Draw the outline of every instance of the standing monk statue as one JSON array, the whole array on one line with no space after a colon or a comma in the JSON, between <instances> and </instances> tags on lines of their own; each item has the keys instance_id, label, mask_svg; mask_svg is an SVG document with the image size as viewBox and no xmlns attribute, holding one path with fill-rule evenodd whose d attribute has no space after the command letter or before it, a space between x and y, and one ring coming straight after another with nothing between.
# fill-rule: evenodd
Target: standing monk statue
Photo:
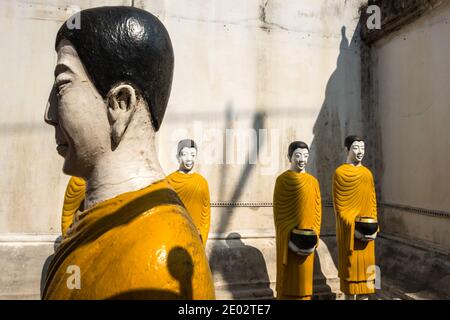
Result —
<instances>
[{"instance_id":1,"label":"standing monk statue","mask_svg":"<svg viewBox=\"0 0 450 320\"><path fill-rule=\"evenodd\" d=\"M290 169L281 174L276 181L273 199L274 218L276 234L277 275L276 282L277 299L311 300L313 292L313 279L314 253L318 243L320 233L322 209L319 184L316 178L306 172L306 166L309 156L309 149L306 143L299 141L294 141L289 145L288 156L291 165Z\"/></svg>"},{"instance_id":2,"label":"standing monk statue","mask_svg":"<svg viewBox=\"0 0 450 320\"><path fill-rule=\"evenodd\" d=\"M167 177L169 183L175 190L182 201L198 229L202 239L203 245L206 246L206 242L208 237L210 225L210 195L207 180L201 175L193 171L197 154L197 146L194 140L188 139L184 139L179 142L177 148L177 158L179 162L179 169L171 174Z\"/></svg>"},{"instance_id":3,"label":"standing monk statue","mask_svg":"<svg viewBox=\"0 0 450 320\"><path fill-rule=\"evenodd\" d=\"M365 144L362 138L352 135L345 138L345 145L347 152L347 162L336 169L333 180L333 198L336 217L338 253L338 270L341 291L346 295L346 299L367 299L367 294L375 293L375 278L373 274L375 267L375 249L374 240L379 230L377 220L377 207L375 189L373 177L369 169L361 164L365 153Z\"/></svg>"},{"instance_id":4,"label":"standing monk statue","mask_svg":"<svg viewBox=\"0 0 450 320\"><path fill-rule=\"evenodd\" d=\"M79 214L58 248L48 270L43 296L44 299L211 299L215 297L212 275L198 231L180 199L167 181L159 163L154 139L161 125L169 97L172 82L174 59L171 41L166 29L156 17L146 11L131 7L120 6L88 9L79 11L80 29L63 23L57 35L55 46L58 56L55 71L55 82L45 114L45 121L55 127L58 153L64 157L63 173L85 179L86 183L84 211Z\"/></svg>"}]
</instances>

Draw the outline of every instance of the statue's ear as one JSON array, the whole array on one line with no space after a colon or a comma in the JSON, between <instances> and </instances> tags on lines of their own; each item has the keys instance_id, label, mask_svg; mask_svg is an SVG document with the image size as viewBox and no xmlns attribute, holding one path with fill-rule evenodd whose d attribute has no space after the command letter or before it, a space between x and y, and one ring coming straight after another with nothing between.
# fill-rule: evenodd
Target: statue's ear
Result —
<instances>
[{"instance_id":1,"label":"statue's ear","mask_svg":"<svg viewBox=\"0 0 450 320\"><path fill-rule=\"evenodd\" d=\"M136 92L132 86L125 84L120 84L111 89L107 96L108 117L111 128L111 137L113 144L113 148L117 147L121 140L130 122L137 105Z\"/></svg>"}]
</instances>

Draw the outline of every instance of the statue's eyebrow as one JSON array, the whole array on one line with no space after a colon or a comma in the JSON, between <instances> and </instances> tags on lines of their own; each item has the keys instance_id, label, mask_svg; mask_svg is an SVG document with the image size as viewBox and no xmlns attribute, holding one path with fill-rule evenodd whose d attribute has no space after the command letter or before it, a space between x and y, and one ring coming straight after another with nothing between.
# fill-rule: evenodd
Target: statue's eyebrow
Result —
<instances>
[{"instance_id":1,"label":"statue's eyebrow","mask_svg":"<svg viewBox=\"0 0 450 320\"><path fill-rule=\"evenodd\" d=\"M60 63L56 65L54 72L54 77L56 78L58 75L67 71L73 72L66 64Z\"/></svg>"}]
</instances>

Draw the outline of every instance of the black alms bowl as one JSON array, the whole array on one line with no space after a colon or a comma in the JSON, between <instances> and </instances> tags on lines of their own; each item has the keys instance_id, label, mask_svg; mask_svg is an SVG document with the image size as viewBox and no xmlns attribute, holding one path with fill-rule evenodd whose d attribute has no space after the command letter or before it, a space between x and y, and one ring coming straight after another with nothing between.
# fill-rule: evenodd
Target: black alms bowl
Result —
<instances>
[{"instance_id":1,"label":"black alms bowl","mask_svg":"<svg viewBox=\"0 0 450 320\"><path fill-rule=\"evenodd\" d=\"M314 230L308 229L293 229L291 233L290 239L299 249L306 250L310 250L316 246L317 242L317 236Z\"/></svg>"},{"instance_id":2,"label":"black alms bowl","mask_svg":"<svg viewBox=\"0 0 450 320\"><path fill-rule=\"evenodd\" d=\"M355 220L355 229L364 235L371 235L378 231L378 223L376 219L371 217L357 217Z\"/></svg>"}]
</instances>

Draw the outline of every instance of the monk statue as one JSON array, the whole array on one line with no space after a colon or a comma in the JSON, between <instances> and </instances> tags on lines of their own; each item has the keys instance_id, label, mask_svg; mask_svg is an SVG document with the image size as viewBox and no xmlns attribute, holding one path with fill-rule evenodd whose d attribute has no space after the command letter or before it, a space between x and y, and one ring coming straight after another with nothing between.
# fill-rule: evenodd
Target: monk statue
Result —
<instances>
[{"instance_id":1,"label":"monk statue","mask_svg":"<svg viewBox=\"0 0 450 320\"><path fill-rule=\"evenodd\" d=\"M62 210L61 225L62 236L65 237L67 233L69 228L73 223L76 218L78 213L84 211L85 187L85 182L83 178L77 177L71 177L66 188L63 206Z\"/></svg>"},{"instance_id":2,"label":"monk statue","mask_svg":"<svg viewBox=\"0 0 450 320\"><path fill-rule=\"evenodd\" d=\"M197 146L194 140L188 139L184 139L179 142L177 148L177 158L179 162L179 169L171 174L167 177L169 184L173 187L184 204L194 223L198 229L204 246L206 246L210 225L210 195L207 180L201 175L193 171L197 154Z\"/></svg>"},{"instance_id":3,"label":"monk statue","mask_svg":"<svg viewBox=\"0 0 450 320\"><path fill-rule=\"evenodd\" d=\"M215 294L212 277L203 245L196 227L175 191L169 184L159 163L155 142L156 135L162 123L170 93L173 74L174 59L171 41L166 29L156 17L146 11L131 7L120 6L87 9L79 12L81 24L80 28L69 28L65 22L58 31L55 46L57 57L54 84L45 113L45 121L54 127L58 153L64 157L63 173L81 178L86 182L83 212L79 213L57 250L49 267L42 299L215 299Z\"/></svg>"},{"instance_id":4,"label":"monk statue","mask_svg":"<svg viewBox=\"0 0 450 320\"><path fill-rule=\"evenodd\" d=\"M374 240L379 230L377 219L377 207L375 189L373 177L369 169L361 164L365 153L365 143L361 137L350 135L345 140L345 146L347 153L347 162L336 169L333 179L333 198L336 217L336 226L338 250L338 270L341 291L346 295L346 299L352 300L357 299L368 299L368 294L375 293L375 278L370 270L374 270L375 262L375 251Z\"/></svg>"},{"instance_id":5,"label":"monk statue","mask_svg":"<svg viewBox=\"0 0 450 320\"><path fill-rule=\"evenodd\" d=\"M307 144L301 141L294 141L288 147L288 158L291 164L290 169L281 174L276 180L273 199L273 206L276 235L277 274L276 283L277 299L311 300L313 292L313 279L314 253L319 241L322 214L320 188L316 178L306 172L306 166L309 156L309 148Z\"/></svg>"}]
</instances>

